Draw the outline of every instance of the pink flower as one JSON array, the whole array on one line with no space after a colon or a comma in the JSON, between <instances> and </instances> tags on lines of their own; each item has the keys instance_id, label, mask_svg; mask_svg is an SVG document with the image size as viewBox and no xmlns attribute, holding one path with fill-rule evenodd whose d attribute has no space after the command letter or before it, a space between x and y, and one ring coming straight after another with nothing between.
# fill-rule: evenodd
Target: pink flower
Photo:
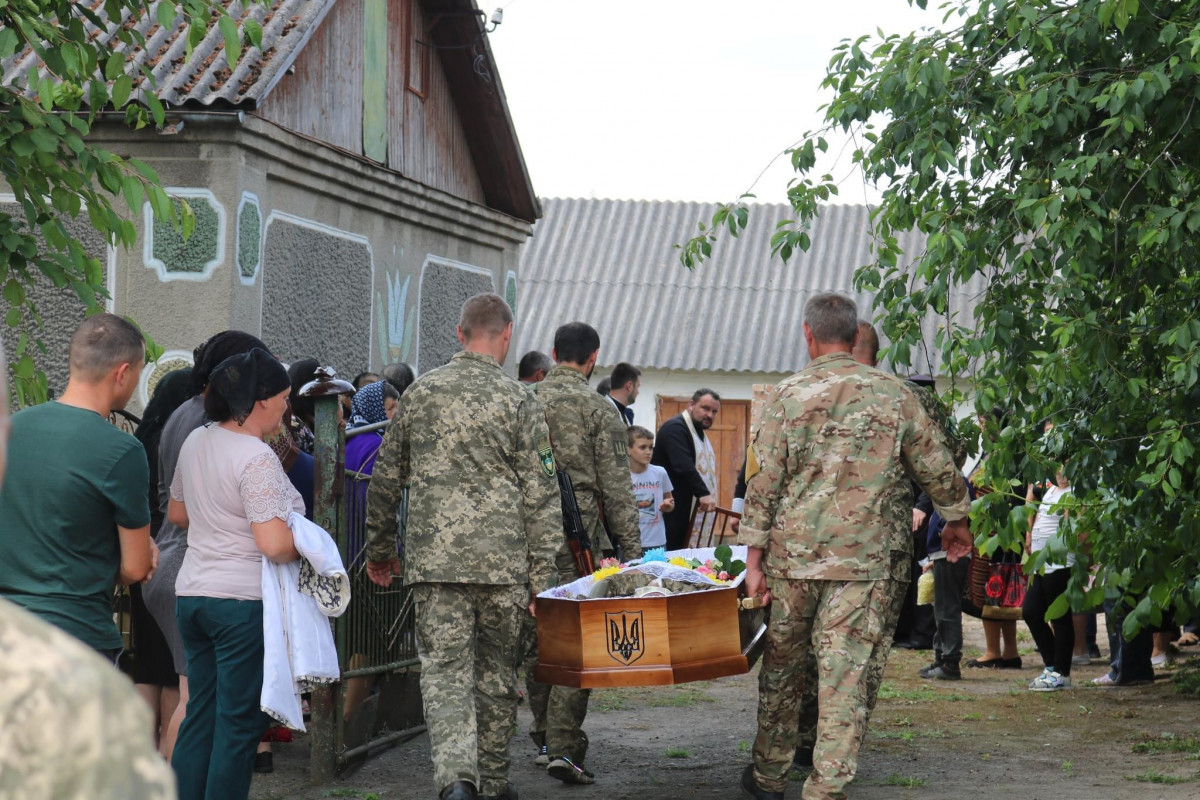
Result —
<instances>
[{"instance_id":1,"label":"pink flower","mask_svg":"<svg viewBox=\"0 0 1200 800\"><path fill-rule=\"evenodd\" d=\"M723 581L727 581L732 579L728 572L722 571L718 574L717 578Z\"/></svg>"},{"instance_id":2,"label":"pink flower","mask_svg":"<svg viewBox=\"0 0 1200 800\"><path fill-rule=\"evenodd\" d=\"M715 572L708 566L707 565L696 568L696 571L701 574L708 575L715 575Z\"/></svg>"}]
</instances>

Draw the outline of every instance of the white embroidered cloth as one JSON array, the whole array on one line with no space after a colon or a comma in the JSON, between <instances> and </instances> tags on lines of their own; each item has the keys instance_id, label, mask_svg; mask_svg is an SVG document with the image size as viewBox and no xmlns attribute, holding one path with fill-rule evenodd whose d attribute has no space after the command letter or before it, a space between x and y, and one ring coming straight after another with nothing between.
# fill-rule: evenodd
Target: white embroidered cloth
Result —
<instances>
[{"instance_id":1,"label":"white embroidered cloth","mask_svg":"<svg viewBox=\"0 0 1200 800\"><path fill-rule=\"evenodd\" d=\"M681 415L692 438L696 451L696 468L709 490L710 495L715 498L719 497L719 474L714 450L711 441L711 437L707 435L702 439L698 433L691 415L685 410ZM710 533L715 521L715 517L709 517L707 521L707 532L704 528L705 519L698 515L694 522L690 536L699 541L705 533ZM693 502L699 501L698 496Z\"/></svg>"},{"instance_id":2,"label":"white embroidered cloth","mask_svg":"<svg viewBox=\"0 0 1200 800\"><path fill-rule=\"evenodd\" d=\"M288 728L305 731L300 695L315 686L330 683L341 678L330 618L343 614L350 602L349 579L334 540L324 529L293 511L287 521L301 560L279 565L263 556L262 563L264 658L263 686L260 701L262 710Z\"/></svg>"}]
</instances>

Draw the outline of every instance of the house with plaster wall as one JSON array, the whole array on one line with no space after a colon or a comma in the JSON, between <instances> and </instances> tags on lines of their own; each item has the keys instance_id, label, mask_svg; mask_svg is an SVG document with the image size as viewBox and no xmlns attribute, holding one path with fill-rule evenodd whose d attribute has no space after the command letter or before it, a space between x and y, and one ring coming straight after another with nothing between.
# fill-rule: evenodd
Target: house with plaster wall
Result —
<instances>
[{"instance_id":1,"label":"house with plaster wall","mask_svg":"<svg viewBox=\"0 0 1200 800\"><path fill-rule=\"evenodd\" d=\"M120 112L103 112L89 140L103 148L148 162L171 194L186 199L196 214L196 230L187 242L146 208L136 218L140 244L133 250L109 249L81 216L73 231L105 264L110 310L133 318L167 351L155 369L145 369L139 398L143 404L161 373L191 362L191 349L216 331L235 327L258 334L285 362L310 356L335 367L343 377L403 360L423 372L446 362L459 347L453 331L463 299L481 291L498 291L518 307L518 251L540 215L480 12L473 0L281 0L244 4L221 0L239 26L252 19L263 29L261 47L245 46L236 66L230 67L217 25L189 55L182 16L166 28L157 22L158 2L97 34L111 38L118 24L138 30L146 45L126 50L128 74L149 68L167 112L162 130L129 131ZM36 294L48 325L49 353L40 358L55 391L65 384L66 341L82 313L77 300L42 285ZM2 63L4 83L34 86L42 65L30 50ZM12 194L0 184L0 212L21 216ZM103 3L92 2L96 14L105 15Z\"/></svg>"},{"instance_id":2,"label":"house with plaster wall","mask_svg":"<svg viewBox=\"0 0 1200 800\"><path fill-rule=\"evenodd\" d=\"M543 215L521 252L518 306L526 311L516 343L518 355L533 349L550 354L555 329L568 321L586 321L600 332L601 348L593 385L621 360L643 369L640 394L633 406L636 423L655 430L662 422L681 411L695 390L708 387L722 395L722 409L711 432L722 480L719 503L728 508L748 441L754 385L773 385L809 363L802 327L804 305L813 294L834 290L855 298L861 317L874 320L874 294L854 290L854 271L872 261L868 206L825 205L809 230L812 246L786 263L772 253L770 241L779 224L794 218L789 205L752 205L748 227L737 239L724 237L714 245L711 258L691 272L681 264L677 246L698 233L697 223L710 221L718 206L702 203L543 198ZM986 286L979 277L953 293L949 313L967 325ZM911 372L936 373L940 358L932 348L939 317L931 314L924 323L926 350L914 351ZM899 237L907 259L899 265L904 270L924 248L923 236L912 232Z\"/></svg>"}]
</instances>

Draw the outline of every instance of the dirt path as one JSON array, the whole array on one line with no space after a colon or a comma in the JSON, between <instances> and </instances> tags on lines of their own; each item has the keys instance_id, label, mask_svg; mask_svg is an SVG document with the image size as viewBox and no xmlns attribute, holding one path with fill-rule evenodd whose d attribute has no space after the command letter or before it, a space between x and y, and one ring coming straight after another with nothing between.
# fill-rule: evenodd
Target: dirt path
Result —
<instances>
[{"instance_id":1,"label":"dirt path","mask_svg":"<svg viewBox=\"0 0 1200 800\"><path fill-rule=\"evenodd\" d=\"M915 671L929 661L929 653L894 652L850 795L851 800L956 800L991 797L1027 800L1190 799L1200 796L1200 702L1176 695L1167 679L1142 688L1107 689L1090 686L1090 679L1104 673L1106 665L1076 667L1074 691L1045 694L1027 692L1026 685L1036 675L1035 658L1025 653L1026 668L1020 672L968 670L960 683L919 680ZM533 747L523 733L512 738L513 778L524 800L623 800L737 797L740 768L747 763L755 726L756 683L752 675L667 688L594 692L587 727L593 745L588 764L599 776L595 787L565 787L533 766ZM297 743L277 748L275 775L256 776L252 800L295 798L436 798L425 736L380 754L327 786L313 787L307 783L307 744L302 736ZM530 718L523 706L518 720L524 732ZM969 629L968 642L980 640L977 623ZM799 798L799 782L787 791L788 800Z\"/></svg>"}]
</instances>

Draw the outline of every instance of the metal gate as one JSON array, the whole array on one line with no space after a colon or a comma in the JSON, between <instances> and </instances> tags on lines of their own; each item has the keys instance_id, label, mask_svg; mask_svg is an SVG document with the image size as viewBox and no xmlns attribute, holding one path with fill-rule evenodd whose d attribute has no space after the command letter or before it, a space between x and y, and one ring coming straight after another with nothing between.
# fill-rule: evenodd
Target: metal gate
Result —
<instances>
[{"instance_id":1,"label":"metal gate","mask_svg":"<svg viewBox=\"0 0 1200 800\"><path fill-rule=\"evenodd\" d=\"M317 405L314 489L314 518L337 536L338 546L351 579L351 603L345 614L335 620L334 633L342 675L341 682L313 694L311 725L311 771L314 781L324 781L351 762L369 754L372 750L410 738L424 731L418 676L412 593L398 582L386 588L373 585L366 573L366 497L371 475L344 469L345 440L360 436L378 436L386 422L342 433L336 423L336 395L316 396ZM403 540L406 503L397 510Z\"/></svg>"}]
</instances>

